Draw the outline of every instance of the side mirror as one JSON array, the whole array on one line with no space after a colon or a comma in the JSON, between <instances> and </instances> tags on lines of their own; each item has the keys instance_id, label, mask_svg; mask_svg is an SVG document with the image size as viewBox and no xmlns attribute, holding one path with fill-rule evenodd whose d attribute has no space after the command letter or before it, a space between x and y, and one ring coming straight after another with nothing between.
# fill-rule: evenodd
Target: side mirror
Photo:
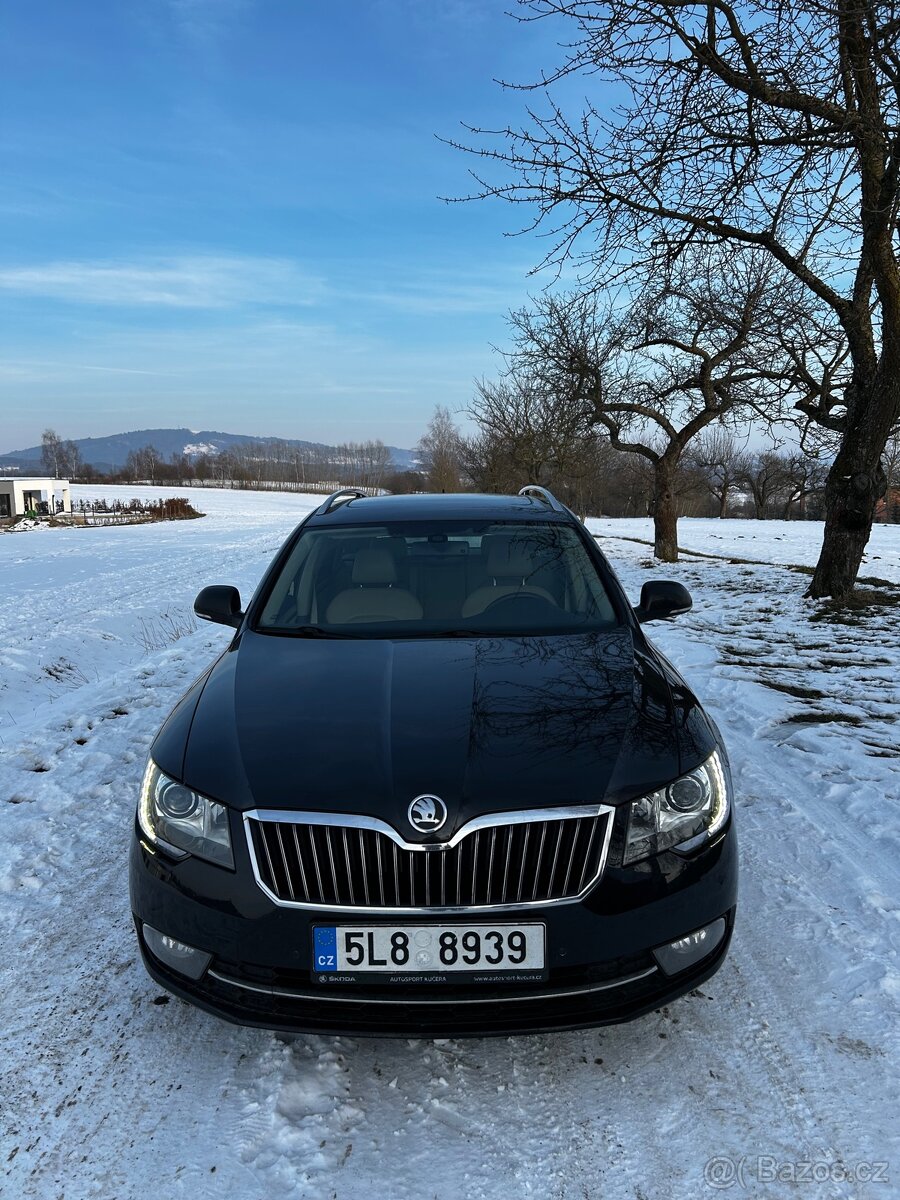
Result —
<instances>
[{"instance_id":1,"label":"side mirror","mask_svg":"<svg viewBox=\"0 0 900 1200\"><path fill-rule=\"evenodd\" d=\"M212 585L203 588L196 598L194 604L194 612L201 619L234 627L238 627L243 619L239 590L234 587L226 585Z\"/></svg>"},{"instance_id":2,"label":"side mirror","mask_svg":"<svg viewBox=\"0 0 900 1200\"><path fill-rule=\"evenodd\" d=\"M646 582L642 587L639 605L634 610L639 622L644 623L656 620L668 619L683 614L692 608L692 599L686 588L679 582L660 580Z\"/></svg>"}]
</instances>

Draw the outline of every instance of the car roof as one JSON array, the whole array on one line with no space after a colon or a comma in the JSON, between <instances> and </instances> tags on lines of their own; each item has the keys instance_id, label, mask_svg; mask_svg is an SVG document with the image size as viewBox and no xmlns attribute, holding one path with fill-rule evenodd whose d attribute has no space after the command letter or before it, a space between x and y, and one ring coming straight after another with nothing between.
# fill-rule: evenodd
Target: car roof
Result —
<instances>
[{"instance_id":1,"label":"car roof","mask_svg":"<svg viewBox=\"0 0 900 1200\"><path fill-rule=\"evenodd\" d=\"M462 493L424 493L351 498L337 503L324 514L315 513L309 518L308 525L345 525L369 523L375 524L401 520L519 520L573 523L575 519L567 509L552 509L547 502L534 495L517 496Z\"/></svg>"}]
</instances>

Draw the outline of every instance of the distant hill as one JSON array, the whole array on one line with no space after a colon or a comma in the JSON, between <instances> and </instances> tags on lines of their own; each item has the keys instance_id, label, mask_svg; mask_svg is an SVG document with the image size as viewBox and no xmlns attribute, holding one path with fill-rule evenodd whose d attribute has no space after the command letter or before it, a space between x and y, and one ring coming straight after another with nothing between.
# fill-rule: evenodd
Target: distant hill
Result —
<instances>
[{"instance_id":1,"label":"distant hill","mask_svg":"<svg viewBox=\"0 0 900 1200\"><path fill-rule=\"evenodd\" d=\"M98 438L74 439L83 461L101 472L117 471L123 468L130 452L152 444L167 461L173 454L195 459L202 454L213 456L239 444L281 442L287 446L315 450L326 456L332 448L324 444L296 439L270 438L213 431L194 431L187 429L146 429ZM41 474L41 446L0 454L0 474L11 469L23 474ZM411 450L390 446L393 466L399 470L408 470L416 464L416 456Z\"/></svg>"}]
</instances>

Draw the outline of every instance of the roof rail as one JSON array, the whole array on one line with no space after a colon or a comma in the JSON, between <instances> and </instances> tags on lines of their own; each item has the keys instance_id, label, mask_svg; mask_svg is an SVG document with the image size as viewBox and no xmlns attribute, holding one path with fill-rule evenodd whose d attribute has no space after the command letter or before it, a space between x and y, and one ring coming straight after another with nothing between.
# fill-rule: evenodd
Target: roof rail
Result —
<instances>
[{"instance_id":1,"label":"roof rail","mask_svg":"<svg viewBox=\"0 0 900 1200\"><path fill-rule=\"evenodd\" d=\"M366 498L367 493L359 488L347 488L336 491L327 497L324 503L315 511L315 515L320 516L324 516L329 512L339 503L346 502L354 498Z\"/></svg>"},{"instance_id":2,"label":"roof rail","mask_svg":"<svg viewBox=\"0 0 900 1200\"><path fill-rule=\"evenodd\" d=\"M517 495L522 496L528 496L532 495L540 499L555 511L562 512L567 511L560 501L547 489L537 485L529 484L522 488Z\"/></svg>"}]
</instances>

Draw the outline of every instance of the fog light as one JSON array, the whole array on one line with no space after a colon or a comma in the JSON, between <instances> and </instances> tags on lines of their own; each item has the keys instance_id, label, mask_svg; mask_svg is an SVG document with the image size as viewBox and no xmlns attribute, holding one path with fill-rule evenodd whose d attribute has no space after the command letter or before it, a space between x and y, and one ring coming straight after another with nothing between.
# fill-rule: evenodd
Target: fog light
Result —
<instances>
[{"instance_id":1,"label":"fog light","mask_svg":"<svg viewBox=\"0 0 900 1200\"><path fill-rule=\"evenodd\" d=\"M142 928L145 941L154 956L174 970L192 980L198 980L207 969L212 957L209 953L199 950L162 933L145 923Z\"/></svg>"},{"instance_id":2,"label":"fog light","mask_svg":"<svg viewBox=\"0 0 900 1200\"><path fill-rule=\"evenodd\" d=\"M667 975L673 975L690 967L713 952L723 939L726 927L725 918L720 918L710 924L653 951L657 963Z\"/></svg>"}]
</instances>

